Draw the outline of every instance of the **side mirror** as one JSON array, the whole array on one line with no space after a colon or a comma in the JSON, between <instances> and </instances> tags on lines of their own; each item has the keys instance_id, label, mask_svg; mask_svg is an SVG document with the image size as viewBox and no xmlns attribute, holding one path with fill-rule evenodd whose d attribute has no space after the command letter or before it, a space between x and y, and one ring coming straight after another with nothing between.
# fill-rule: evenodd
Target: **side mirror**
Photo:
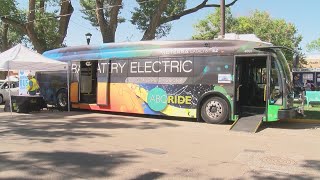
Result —
<instances>
[{"instance_id":1,"label":"side mirror","mask_svg":"<svg viewBox=\"0 0 320 180\"><path fill-rule=\"evenodd\" d=\"M300 58L298 54L295 54L293 58L293 68L297 68L297 67L299 63Z\"/></svg>"}]
</instances>

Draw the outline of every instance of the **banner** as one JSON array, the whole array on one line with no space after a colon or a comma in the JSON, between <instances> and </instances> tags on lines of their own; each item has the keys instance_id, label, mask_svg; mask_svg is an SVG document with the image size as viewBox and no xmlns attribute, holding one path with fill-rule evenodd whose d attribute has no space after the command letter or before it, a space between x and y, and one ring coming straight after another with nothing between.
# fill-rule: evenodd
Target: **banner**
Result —
<instances>
[{"instance_id":1,"label":"banner","mask_svg":"<svg viewBox=\"0 0 320 180\"><path fill-rule=\"evenodd\" d=\"M20 70L19 73L19 95L27 95L27 86L29 82L28 77L27 77L30 72L33 76L34 74L34 72L25 70Z\"/></svg>"}]
</instances>

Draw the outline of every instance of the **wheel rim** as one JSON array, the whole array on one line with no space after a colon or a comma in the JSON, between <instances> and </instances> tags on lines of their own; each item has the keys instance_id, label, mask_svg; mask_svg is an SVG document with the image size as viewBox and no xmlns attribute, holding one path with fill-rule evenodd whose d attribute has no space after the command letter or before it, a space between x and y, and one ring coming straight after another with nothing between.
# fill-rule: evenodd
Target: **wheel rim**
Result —
<instances>
[{"instance_id":1,"label":"wheel rim","mask_svg":"<svg viewBox=\"0 0 320 180\"><path fill-rule=\"evenodd\" d=\"M206 108L206 112L209 117L213 119L220 119L218 118L222 115L223 111L222 105L219 101L215 101L213 100L208 103L207 104L205 110Z\"/></svg>"},{"instance_id":2,"label":"wheel rim","mask_svg":"<svg viewBox=\"0 0 320 180\"><path fill-rule=\"evenodd\" d=\"M63 93L59 93L58 96L58 103L61 107L65 107L67 104L67 99L65 94Z\"/></svg>"}]
</instances>

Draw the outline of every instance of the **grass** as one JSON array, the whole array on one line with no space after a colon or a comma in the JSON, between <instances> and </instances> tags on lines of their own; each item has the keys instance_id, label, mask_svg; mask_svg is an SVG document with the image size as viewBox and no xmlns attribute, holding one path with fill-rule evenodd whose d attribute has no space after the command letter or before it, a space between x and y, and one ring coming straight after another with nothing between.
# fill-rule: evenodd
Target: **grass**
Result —
<instances>
[{"instance_id":1,"label":"grass","mask_svg":"<svg viewBox=\"0 0 320 180\"><path fill-rule=\"evenodd\" d=\"M319 120L320 122L320 104L311 104L311 106L307 107L305 104L304 109L304 110L306 117L303 117L299 119L306 119ZM295 104L295 106L301 106L301 104Z\"/></svg>"}]
</instances>

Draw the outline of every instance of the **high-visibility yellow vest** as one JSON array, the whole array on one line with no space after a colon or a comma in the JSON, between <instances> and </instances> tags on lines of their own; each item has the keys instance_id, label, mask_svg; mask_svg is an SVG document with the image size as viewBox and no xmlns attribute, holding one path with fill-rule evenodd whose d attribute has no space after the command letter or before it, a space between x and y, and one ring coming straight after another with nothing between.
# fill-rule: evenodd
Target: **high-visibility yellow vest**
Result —
<instances>
[{"instance_id":1,"label":"high-visibility yellow vest","mask_svg":"<svg viewBox=\"0 0 320 180\"><path fill-rule=\"evenodd\" d=\"M38 83L36 79L34 78L33 78L28 81L32 81L33 85L31 88L29 84L27 86L27 90L30 91L35 91L39 89L40 88Z\"/></svg>"}]
</instances>

